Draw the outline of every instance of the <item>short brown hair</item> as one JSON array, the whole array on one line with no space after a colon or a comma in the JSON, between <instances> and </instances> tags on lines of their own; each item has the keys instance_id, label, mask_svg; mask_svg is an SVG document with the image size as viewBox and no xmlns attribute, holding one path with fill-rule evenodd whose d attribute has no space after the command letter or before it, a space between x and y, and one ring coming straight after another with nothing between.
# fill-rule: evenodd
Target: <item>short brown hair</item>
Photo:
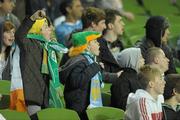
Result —
<instances>
[{"instance_id":1,"label":"short brown hair","mask_svg":"<svg viewBox=\"0 0 180 120\"><path fill-rule=\"evenodd\" d=\"M146 89L148 85L151 80L155 80L156 76L161 76L161 73L159 69L158 68L151 65L145 65L141 68L140 69L140 70L138 74L138 80L142 87L142 89Z\"/></svg>"},{"instance_id":2,"label":"short brown hair","mask_svg":"<svg viewBox=\"0 0 180 120\"><path fill-rule=\"evenodd\" d=\"M160 51L161 50L163 49L156 47L152 47L147 50L146 58L145 59L147 64L151 64L152 63L154 58L159 55Z\"/></svg>"},{"instance_id":3,"label":"short brown hair","mask_svg":"<svg viewBox=\"0 0 180 120\"><path fill-rule=\"evenodd\" d=\"M15 27L13 23L9 21L5 21L4 23L3 32L9 31L13 29L15 29Z\"/></svg>"},{"instance_id":4,"label":"short brown hair","mask_svg":"<svg viewBox=\"0 0 180 120\"><path fill-rule=\"evenodd\" d=\"M104 11L105 10L103 10L99 8L92 7L88 7L83 14L81 18L82 19L83 29L90 27L92 22L96 23L97 25L98 23L98 22L104 19L104 21L106 16Z\"/></svg>"},{"instance_id":5,"label":"short brown hair","mask_svg":"<svg viewBox=\"0 0 180 120\"><path fill-rule=\"evenodd\" d=\"M164 92L164 96L165 100L168 99L170 99L173 95L173 89L175 89L179 94L180 92L180 75L178 74L169 74L165 77L166 83Z\"/></svg>"}]
</instances>

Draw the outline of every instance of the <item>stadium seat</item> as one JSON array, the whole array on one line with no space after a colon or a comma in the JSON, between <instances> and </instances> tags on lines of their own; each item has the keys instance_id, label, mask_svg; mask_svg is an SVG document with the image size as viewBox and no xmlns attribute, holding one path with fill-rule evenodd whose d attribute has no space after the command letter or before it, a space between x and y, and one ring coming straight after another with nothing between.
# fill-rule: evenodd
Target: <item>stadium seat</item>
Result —
<instances>
[{"instance_id":1,"label":"stadium seat","mask_svg":"<svg viewBox=\"0 0 180 120\"><path fill-rule=\"evenodd\" d=\"M10 88L11 82L7 80L0 80L0 87L1 85L0 90L0 94L5 95L9 95L10 93Z\"/></svg>"},{"instance_id":2,"label":"stadium seat","mask_svg":"<svg viewBox=\"0 0 180 120\"><path fill-rule=\"evenodd\" d=\"M109 93L105 93L103 92L101 93L102 97L103 106L110 106L111 102L111 94Z\"/></svg>"},{"instance_id":3,"label":"stadium seat","mask_svg":"<svg viewBox=\"0 0 180 120\"><path fill-rule=\"evenodd\" d=\"M6 109L4 110L0 110L0 112L6 120L30 120L30 119L27 113L25 112L20 112L13 110Z\"/></svg>"},{"instance_id":4,"label":"stadium seat","mask_svg":"<svg viewBox=\"0 0 180 120\"><path fill-rule=\"evenodd\" d=\"M11 85L10 81L6 80L0 80L0 93L2 96L2 98L0 98L0 109L5 109L9 108L10 98L9 93L10 95L10 85Z\"/></svg>"},{"instance_id":5,"label":"stadium seat","mask_svg":"<svg viewBox=\"0 0 180 120\"><path fill-rule=\"evenodd\" d=\"M120 109L111 107L97 107L99 108L95 108L86 110L89 120L123 120L124 118L124 111Z\"/></svg>"},{"instance_id":6,"label":"stadium seat","mask_svg":"<svg viewBox=\"0 0 180 120\"><path fill-rule=\"evenodd\" d=\"M80 120L79 116L78 115L75 111L67 109L61 108L46 108L48 109L44 109L40 111L37 113L38 115L39 120Z\"/></svg>"}]
</instances>

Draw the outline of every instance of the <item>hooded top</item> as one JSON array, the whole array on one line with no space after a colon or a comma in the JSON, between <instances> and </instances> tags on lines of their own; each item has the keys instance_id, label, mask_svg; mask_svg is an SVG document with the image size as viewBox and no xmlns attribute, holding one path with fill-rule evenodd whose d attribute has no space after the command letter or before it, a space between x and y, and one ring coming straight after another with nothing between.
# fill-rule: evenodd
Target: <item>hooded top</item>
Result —
<instances>
[{"instance_id":1,"label":"hooded top","mask_svg":"<svg viewBox=\"0 0 180 120\"><path fill-rule=\"evenodd\" d=\"M140 89L139 90L138 89L134 95L134 93L130 93L128 97L126 109L125 116L125 120L162 120L162 115L163 117L162 110L162 105L161 105L164 101L164 99L162 95L159 95L156 101L147 91Z\"/></svg>"},{"instance_id":2,"label":"hooded top","mask_svg":"<svg viewBox=\"0 0 180 120\"><path fill-rule=\"evenodd\" d=\"M150 17L147 21L145 26L146 32L146 39L148 39L152 41L156 47L160 47L161 45L161 39L164 35L165 31L169 26L169 24L167 20L162 16L154 16Z\"/></svg>"},{"instance_id":3,"label":"hooded top","mask_svg":"<svg viewBox=\"0 0 180 120\"><path fill-rule=\"evenodd\" d=\"M120 55L117 55L117 61L120 66L124 68L131 68L135 70L136 70L136 72L138 71L139 67L139 63L138 63L141 56L141 49L139 48L128 48L126 49L125 49L118 54Z\"/></svg>"}]
</instances>

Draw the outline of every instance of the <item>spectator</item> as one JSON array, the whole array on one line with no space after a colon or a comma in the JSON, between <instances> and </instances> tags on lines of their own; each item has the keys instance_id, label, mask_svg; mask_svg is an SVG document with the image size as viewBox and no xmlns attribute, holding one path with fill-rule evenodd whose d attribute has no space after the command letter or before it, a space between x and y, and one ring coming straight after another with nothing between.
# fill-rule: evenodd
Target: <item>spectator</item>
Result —
<instances>
[{"instance_id":1,"label":"spectator","mask_svg":"<svg viewBox=\"0 0 180 120\"><path fill-rule=\"evenodd\" d=\"M105 12L101 9L93 7L88 7L84 12L81 19L82 19L83 29L85 31L96 31L102 33L105 28L106 30L105 19Z\"/></svg>"},{"instance_id":2,"label":"spectator","mask_svg":"<svg viewBox=\"0 0 180 120\"><path fill-rule=\"evenodd\" d=\"M180 75L178 74L170 74L165 77L166 83L164 93L165 104L164 102L163 107L163 111L164 115L163 116L163 120L179 120L180 118Z\"/></svg>"},{"instance_id":3,"label":"spectator","mask_svg":"<svg viewBox=\"0 0 180 120\"><path fill-rule=\"evenodd\" d=\"M138 79L142 87L142 89L138 89L135 93L130 93L128 97L126 110L125 115L125 120L142 120L146 119L155 120L162 120L163 115L162 111L162 107L161 103L163 102L163 97L160 95L164 93L165 82L162 76L161 72L158 68L150 66L151 65L146 65L142 68L141 68L140 72L138 75Z\"/></svg>"},{"instance_id":4,"label":"spectator","mask_svg":"<svg viewBox=\"0 0 180 120\"><path fill-rule=\"evenodd\" d=\"M68 42L70 35L72 32L77 30L82 29L82 23L80 19L82 15L83 9L82 4L81 6L81 1L79 0L65 0L60 4L60 8L61 12L65 17L65 21L60 24L56 26L55 31L56 29L56 35L59 43L64 44L66 46L68 46Z\"/></svg>"},{"instance_id":5,"label":"spectator","mask_svg":"<svg viewBox=\"0 0 180 120\"><path fill-rule=\"evenodd\" d=\"M138 43L137 47L140 47L142 52L143 57L145 58L146 54L147 54L147 50L152 47L158 47L162 49L164 51L165 55L169 60L169 67L165 74L174 73L176 73L175 64L174 66L173 58L173 54L169 48L167 44L167 42L169 31L169 24L167 20L164 17L160 16L151 16L147 21L145 26L146 32L145 38L140 42ZM145 61L146 63L146 58Z\"/></svg>"},{"instance_id":6,"label":"spectator","mask_svg":"<svg viewBox=\"0 0 180 120\"><path fill-rule=\"evenodd\" d=\"M118 11L110 9L106 9L105 12L106 16L105 20L106 25L106 29L104 31L103 37L98 40L98 41L100 45L100 53L99 57L100 61L104 64L104 70L107 72L118 72L120 69L120 67L116 60L116 55L113 56L113 54L110 49L109 47L111 43L112 43L118 39L118 36L123 34L124 24L120 15Z\"/></svg>"},{"instance_id":7,"label":"spectator","mask_svg":"<svg viewBox=\"0 0 180 120\"><path fill-rule=\"evenodd\" d=\"M16 26L17 29L20 25L20 22L18 18L13 14L12 15L12 11L15 6L15 4L13 0L0 0L0 21L9 20Z\"/></svg>"},{"instance_id":8,"label":"spectator","mask_svg":"<svg viewBox=\"0 0 180 120\"><path fill-rule=\"evenodd\" d=\"M132 92L135 93L136 90L141 88L140 84L138 82L137 74L138 74L140 67L142 67L144 64L144 58L142 57L140 48L127 48L120 52L117 57L117 61L122 68L121 70L123 71L119 78L114 82L113 83L111 87L111 105L114 107L120 108L124 110L126 109L126 105L128 96L128 94Z\"/></svg>"},{"instance_id":9,"label":"spectator","mask_svg":"<svg viewBox=\"0 0 180 120\"><path fill-rule=\"evenodd\" d=\"M151 47L153 48L149 48L146 55L146 63L150 65L154 66L160 69L162 73L163 76L165 72L166 71L168 70L169 63L169 60L165 55L162 49L157 47Z\"/></svg>"},{"instance_id":10,"label":"spectator","mask_svg":"<svg viewBox=\"0 0 180 120\"><path fill-rule=\"evenodd\" d=\"M19 29L17 30L16 35L17 44L19 45L20 51L20 65L22 77L24 93L25 95L25 100L27 108L27 111L29 115L32 120L37 120L37 115L36 113L42 109L49 107L49 102L50 100L52 104L52 98L51 100L52 93L49 93L49 88L52 88L52 83L56 84L53 86L59 86L58 65L58 59L56 51L61 52L61 45L52 39L52 27L49 21L45 17L45 13L43 10L39 10L32 15L32 16L25 18L25 19ZM61 100L57 101L55 101L61 104ZM52 67L52 63L53 65L53 69L51 69ZM52 81L49 80L52 79Z\"/></svg>"},{"instance_id":11,"label":"spectator","mask_svg":"<svg viewBox=\"0 0 180 120\"><path fill-rule=\"evenodd\" d=\"M63 68L64 68L61 72L61 77L65 82L64 96L66 105L67 108L75 110L79 115L81 119L82 120L87 120L86 109L88 109L96 107L101 107L102 105L101 93L100 88L102 81L102 75L100 71L101 71L99 66L96 62L94 57L99 55L99 43L95 40L101 36L101 34L97 32L88 31L84 31L86 32L82 32L74 33L72 36L72 41L73 45L70 50L68 55L72 58L67 61L67 62ZM92 92L95 90L97 92Z\"/></svg>"}]
</instances>

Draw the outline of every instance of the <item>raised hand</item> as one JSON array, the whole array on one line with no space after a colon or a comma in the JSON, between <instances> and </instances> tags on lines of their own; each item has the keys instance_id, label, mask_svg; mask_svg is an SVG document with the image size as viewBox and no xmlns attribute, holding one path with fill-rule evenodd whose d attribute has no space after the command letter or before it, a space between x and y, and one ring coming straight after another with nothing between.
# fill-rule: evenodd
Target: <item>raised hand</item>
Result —
<instances>
[{"instance_id":1,"label":"raised hand","mask_svg":"<svg viewBox=\"0 0 180 120\"><path fill-rule=\"evenodd\" d=\"M34 21L38 19L42 19L46 17L46 14L44 10L38 10L29 18L33 21Z\"/></svg>"}]
</instances>

